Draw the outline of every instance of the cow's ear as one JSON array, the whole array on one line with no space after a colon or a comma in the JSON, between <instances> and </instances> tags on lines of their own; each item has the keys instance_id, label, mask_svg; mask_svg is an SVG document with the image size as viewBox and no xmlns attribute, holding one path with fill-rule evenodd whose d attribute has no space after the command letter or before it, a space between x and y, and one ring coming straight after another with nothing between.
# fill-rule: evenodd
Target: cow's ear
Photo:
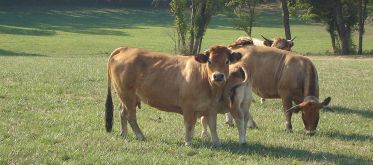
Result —
<instances>
[{"instance_id":1,"label":"cow's ear","mask_svg":"<svg viewBox=\"0 0 373 165\"><path fill-rule=\"evenodd\" d=\"M205 54L196 54L198 55L194 55L196 61L200 63L206 63L209 59L209 57Z\"/></svg>"},{"instance_id":2,"label":"cow's ear","mask_svg":"<svg viewBox=\"0 0 373 165\"><path fill-rule=\"evenodd\" d=\"M290 48L294 46L294 42L293 41L289 41L289 44Z\"/></svg>"},{"instance_id":3,"label":"cow's ear","mask_svg":"<svg viewBox=\"0 0 373 165\"><path fill-rule=\"evenodd\" d=\"M263 44L266 46L271 47L273 43L273 41L271 40L267 40L263 41Z\"/></svg>"},{"instance_id":4,"label":"cow's ear","mask_svg":"<svg viewBox=\"0 0 373 165\"><path fill-rule=\"evenodd\" d=\"M331 99L331 97L327 97L321 104L324 106L326 106L330 103Z\"/></svg>"},{"instance_id":5,"label":"cow's ear","mask_svg":"<svg viewBox=\"0 0 373 165\"><path fill-rule=\"evenodd\" d=\"M232 64L233 63L240 60L242 58L242 54L238 52L232 52L229 56L229 60Z\"/></svg>"}]
</instances>

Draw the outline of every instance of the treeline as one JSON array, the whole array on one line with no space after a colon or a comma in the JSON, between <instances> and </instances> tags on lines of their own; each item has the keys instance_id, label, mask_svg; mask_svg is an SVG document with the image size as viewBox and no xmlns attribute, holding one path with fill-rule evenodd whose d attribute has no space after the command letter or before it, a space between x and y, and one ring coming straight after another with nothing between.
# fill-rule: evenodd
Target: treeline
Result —
<instances>
[{"instance_id":1,"label":"treeline","mask_svg":"<svg viewBox=\"0 0 373 165\"><path fill-rule=\"evenodd\" d=\"M99 5L120 6L125 6L144 7L148 7L152 6L152 4L153 0L0 0L0 5L5 6L34 5L41 6L46 5L44 6L53 5L70 5L89 6ZM164 0L160 3L165 4L163 3L168 3L171 1L167 0Z\"/></svg>"}]
</instances>

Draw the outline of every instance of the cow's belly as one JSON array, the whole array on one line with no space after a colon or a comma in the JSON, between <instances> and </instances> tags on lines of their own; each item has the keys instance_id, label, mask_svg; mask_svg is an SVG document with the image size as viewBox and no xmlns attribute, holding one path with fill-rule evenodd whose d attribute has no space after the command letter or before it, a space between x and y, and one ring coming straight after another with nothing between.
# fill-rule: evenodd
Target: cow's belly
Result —
<instances>
[{"instance_id":1,"label":"cow's belly","mask_svg":"<svg viewBox=\"0 0 373 165\"><path fill-rule=\"evenodd\" d=\"M137 94L137 95L143 103L147 104L152 107L156 108L162 111L171 112L182 113L182 110L175 100L171 100L159 94L149 94L149 92L145 93L140 91L135 93Z\"/></svg>"},{"instance_id":2,"label":"cow's belly","mask_svg":"<svg viewBox=\"0 0 373 165\"><path fill-rule=\"evenodd\" d=\"M280 97L278 93L277 89L276 89L272 87L265 87L258 85L253 85L253 88L252 89L254 93L262 98L278 98Z\"/></svg>"}]
</instances>

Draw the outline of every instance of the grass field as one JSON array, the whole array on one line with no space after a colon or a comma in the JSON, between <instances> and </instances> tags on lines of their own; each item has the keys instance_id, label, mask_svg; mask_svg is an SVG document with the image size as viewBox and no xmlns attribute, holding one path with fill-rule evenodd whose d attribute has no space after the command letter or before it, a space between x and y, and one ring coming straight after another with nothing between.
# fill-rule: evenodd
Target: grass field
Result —
<instances>
[{"instance_id":1,"label":"grass field","mask_svg":"<svg viewBox=\"0 0 373 165\"><path fill-rule=\"evenodd\" d=\"M219 115L218 132L222 142L222 147L213 147L209 141L200 138L201 124L196 125L193 147L183 146L184 127L181 115L158 111L146 105L138 112L138 121L146 137L146 141L136 141L133 132L126 140L119 135L119 114L115 113L114 133L107 134L104 129L104 102L106 95L106 62L108 54L115 48L123 45L146 48L159 51L172 52L173 47L171 23L173 19L166 10L89 8L0 8L0 164L102 164L106 163L127 164L373 164L373 56L310 56L319 71L321 100L330 95L332 99L331 105L334 112L322 111L317 135L311 137L304 134L300 113L293 116L294 133L290 134L284 131L284 116L280 110L282 106L279 100L269 100L263 105L256 103L252 104L251 112L259 127L259 130L248 130L248 146L238 147L238 136L235 128L229 128L223 123L224 117ZM329 37L322 26L318 24L307 24L292 19L292 33L297 36L294 50L301 53L323 54L330 49ZM217 16L213 20L204 41L204 49L213 44L227 44L245 33L231 28L225 16ZM279 12L264 12L254 28L254 36L278 36L283 34ZM365 37L364 49L368 51L373 49L373 26L368 24Z\"/></svg>"}]
</instances>

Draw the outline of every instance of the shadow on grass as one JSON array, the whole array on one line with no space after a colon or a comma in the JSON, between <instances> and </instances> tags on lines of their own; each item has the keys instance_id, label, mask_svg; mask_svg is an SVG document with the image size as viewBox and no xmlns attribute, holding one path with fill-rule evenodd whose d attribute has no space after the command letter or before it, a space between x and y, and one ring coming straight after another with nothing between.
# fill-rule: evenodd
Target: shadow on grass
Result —
<instances>
[{"instance_id":1,"label":"shadow on grass","mask_svg":"<svg viewBox=\"0 0 373 165\"><path fill-rule=\"evenodd\" d=\"M325 136L334 139L338 139L346 141L372 141L373 143L373 136L357 134L354 133L350 134L346 134L339 132L324 132L326 133L322 133L321 136Z\"/></svg>"},{"instance_id":2,"label":"shadow on grass","mask_svg":"<svg viewBox=\"0 0 373 165\"><path fill-rule=\"evenodd\" d=\"M369 111L370 110L353 109L347 107L335 106L331 106L330 108L333 113L348 114L355 114L366 118L370 118L373 119L373 110Z\"/></svg>"},{"instance_id":3,"label":"shadow on grass","mask_svg":"<svg viewBox=\"0 0 373 165\"><path fill-rule=\"evenodd\" d=\"M310 151L279 146L274 146L257 143L249 143L244 146L239 146L237 142L230 141L222 143L224 144L220 147L211 147L211 150L222 150L233 154L244 155L261 155L264 157L285 158L289 158L304 161L318 161L328 163L332 163L345 165L354 164L372 164L371 160L339 154L336 154L324 152ZM193 148L210 148L203 142L194 141L197 142L192 145Z\"/></svg>"},{"instance_id":4,"label":"shadow on grass","mask_svg":"<svg viewBox=\"0 0 373 165\"><path fill-rule=\"evenodd\" d=\"M49 30L33 29L27 29L15 27L9 27L0 25L0 33L5 34L25 35L43 36L46 36L55 35L56 33L57 32Z\"/></svg>"},{"instance_id":5,"label":"shadow on grass","mask_svg":"<svg viewBox=\"0 0 373 165\"><path fill-rule=\"evenodd\" d=\"M127 29L142 29L144 25L168 27L172 22L172 17L167 10L158 10L115 8L89 8L77 7L73 8L61 7L13 7L15 8L1 9L0 16L0 33L7 34L36 35L54 35L58 31L84 34L101 35L129 35L124 31Z\"/></svg>"},{"instance_id":6,"label":"shadow on grass","mask_svg":"<svg viewBox=\"0 0 373 165\"><path fill-rule=\"evenodd\" d=\"M0 49L0 56L35 56L44 57L48 57L45 55L31 53L21 52L15 52L6 50Z\"/></svg>"},{"instance_id":7,"label":"shadow on grass","mask_svg":"<svg viewBox=\"0 0 373 165\"><path fill-rule=\"evenodd\" d=\"M58 31L75 33L101 35L126 35L125 30L134 28L139 29L144 28L140 26L147 26L170 27L173 23L173 17L167 9L162 9L144 8L140 9L118 8L72 7L13 7L11 8L0 8L0 33L7 34L38 35L54 35ZM255 27L263 27L282 28L282 20L280 11L274 12L262 12L254 24ZM233 28L232 19L223 14L214 17L209 25L209 28ZM305 23L296 19L291 19L291 24L305 24Z\"/></svg>"}]
</instances>

